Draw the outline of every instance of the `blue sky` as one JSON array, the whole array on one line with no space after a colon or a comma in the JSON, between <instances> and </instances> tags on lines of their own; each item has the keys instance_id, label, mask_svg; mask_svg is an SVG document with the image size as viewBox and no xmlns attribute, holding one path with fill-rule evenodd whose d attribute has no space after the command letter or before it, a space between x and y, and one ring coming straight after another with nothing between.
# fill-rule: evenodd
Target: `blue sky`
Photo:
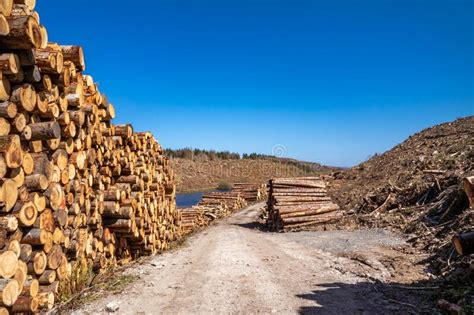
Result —
<instances>
[{"instance_id":1,"label":"blue sky","mask_svg":"<svg viewBox=\"0 0 474 315\"><path fill-rule=\"evenodd\" d=\"M47 27L50 40L64 44L78 44L83 46L86 54L86 72L91 74L117 109L117 123L131 122L137 130L151 130L163 146L173 148L190 147L271 154L276 145L285 147L286 156L338 166L349 166L359 163L375 153L381 153L407 138L410 134L435 124L474 114L474 1L398 0L323 1L277 0L163 0L132 3L118 0L75 1L39 0L37 7L43 24Z\"/></svg>"}]
</instances>

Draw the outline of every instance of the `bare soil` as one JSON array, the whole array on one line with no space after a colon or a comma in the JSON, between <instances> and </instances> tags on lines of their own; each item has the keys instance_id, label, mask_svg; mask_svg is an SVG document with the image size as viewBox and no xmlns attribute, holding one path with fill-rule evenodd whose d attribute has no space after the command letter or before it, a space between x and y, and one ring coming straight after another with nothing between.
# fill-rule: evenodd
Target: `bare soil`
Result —
<instances>
[{"instance_id":1,"label":"bare soil","mask_svg":"<svg viewBox=\"0 0 474 315\"><path fill-rule=\"evenodd\" d=\"M405 247L405 240L385 230L329 231L290 233L271 233L261 230L256 221L262 204L256 204L229 217L217 224L191 237L182 248L157 256L151 257L140 264L127 268L124 275L134 275L139 278L117 294L109 294L76 310L76 314L91 314L106 313L107 305L118 305L117 314L187 314L191 313L234 314L263 313L338 314L431 313L436 312L428 296L435 289L419 285L428 278L421 265L416 263L424 258L414 253L406 254L400 249Z\"/></svg>"},{"instance_id":2,"label":"bare soil","mask_svg":"<svg viewBox=\"0 0 474 315\"><path fill-rule=\"evenodd\" d=\"M317 175L323 173L328 173L335 169L315 163L292 161L281 159L262 159L252 160L248 159L232 160L191 160L179 158L174 158L170 160L177 177L177 188L178 192L184 192L203 191L216 188L221 182L232 183L238 182L255 183L267 183L270 178L277 177L291 177Z\"/></svg>"}]
</instances>

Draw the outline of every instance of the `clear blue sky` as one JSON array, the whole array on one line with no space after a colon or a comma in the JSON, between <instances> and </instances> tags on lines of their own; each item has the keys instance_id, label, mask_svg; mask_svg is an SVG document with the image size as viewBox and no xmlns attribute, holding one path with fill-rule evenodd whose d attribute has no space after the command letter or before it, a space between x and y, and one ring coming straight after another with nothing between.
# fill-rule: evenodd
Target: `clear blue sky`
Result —
<instances>
[{"instance_id":1,"label":"clear blue sky","mask_svg":"<svg viewBox=\"0 0 474 315\"><path fill-rule=\"evenodd\" d=\"M153 131L162 145L171 148L190 147L271 154L274 145L285 145L286 156L333 165L351 166L402 141L412 133L435 124L474 114L474 1L399 0L322 1L276 0L161 0L151 1L83 0L79 1L39 0L37 7L51 40L64 44L78 44L83 46L86 54L86 72L92 75L117 109L117 123L131 122L137 130Z\"/></svg>"}]
</instances>

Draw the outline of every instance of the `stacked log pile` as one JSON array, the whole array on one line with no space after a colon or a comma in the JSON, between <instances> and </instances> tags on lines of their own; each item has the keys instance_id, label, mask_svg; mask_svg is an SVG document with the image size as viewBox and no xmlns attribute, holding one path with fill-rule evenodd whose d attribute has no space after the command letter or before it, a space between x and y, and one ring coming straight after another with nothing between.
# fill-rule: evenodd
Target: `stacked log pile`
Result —
<instances>
[{"instance_id":1,"label":"stacked log pile","mask_svg":"<svg viewBox=\"0 0 474 315\"><path fill-rule=\"evenodd\" d=\"M180 208L179 211L181 218L181 231L184 236L191 233L195 230L199 228L207 226L210 220L206 216L205 211L205 207L199 206L195 206L188 208Z\"/></svg>"},{"instance_id":2,"label":"stacked log pile","mask_svg":"<svg viewBox=\"0 0 474 315\"><path fill-rule=\"evenodd\" d=\"M242 197L239 192L227 191L229 192L211 192L203 195L201 200L198 205L208 207L215 207L216 209L220 207L224 208L227 213L226 214L245 207L247 206L247 202Z\"/></svg>"},{"instance_id":3,"label":"stacked log pile","mask_svg":"<svg viewBox=\"0 0 474 315\"><path fill-rule=\"evenodd\" d=\"M267 197L267 188L265 184L245 183L234 183L233 186L233 191L239 193L240 193L241 197L246 200L247 203L253 203L261 200L265 200Z\"/></svg>"},{"instance_id":4,"label":"stacked log pile","mask_svg":"<svg viewBox=\"0 0 474 315\"><path fill-rule=\"evenodd\" d=\"M307 177L305 178L277 178L269 181L269 194L267 204L268 217L267 224L271 230L296 230L334 221L342 217L338 207L327 194L325 182L317 177Z\"/></svg>"},{"instance_id":5,"label":"stacked log pile","mask_svg":"<svg viewBox=\"0 0 474 315\"><path fill-rule=\"evenodd\" d=\"M71 276L76 261L85 261L97 271L125 262L139 255L158 252L167 248L169 242L179 236L179 217L175 208L175 194L174 177L160 146L150 133L134 133L131 125L113 125L111 121L115 115L114 108L99 91L91 76L83 74L85 64L81 46L62 46L48 41L46 29L41 25L38 13L34 11L35 1L17 0L2 0L0 4L0 249L0 312L39 312L53 307L60 282Z\"/></svg>"}]
</instances>

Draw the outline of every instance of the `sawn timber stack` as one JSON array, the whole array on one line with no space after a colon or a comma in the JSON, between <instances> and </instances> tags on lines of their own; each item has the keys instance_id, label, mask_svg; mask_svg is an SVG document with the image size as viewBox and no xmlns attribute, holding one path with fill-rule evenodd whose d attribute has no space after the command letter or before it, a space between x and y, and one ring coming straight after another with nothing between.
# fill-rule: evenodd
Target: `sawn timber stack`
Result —
<instances>
[{"instance_id":1,"label":"sawn timber stack","mask_svg":"<svg viewBox=\"0 0 474 315\"><path fill-rule=\"evenodd\" d=\"M331 222L339 219L342 215L339 210L339 206L332 202L330 197L327 194L325 182L318 177L306 177L304 178L276 178L269 181L269 194L267 204L268 217L267 224L270 229L275 231L284 230L296 230L309 228L318 225Z\"/></svg>"},{"instance_id":2,"label":"sawn timber stack","mask_svg":"<svg viewBox=\"0 0 474 315\"><path fill-rule=\"evenodd\" d=\"M0 251L0 312L39 312L52 308L62 283L75 280L72 276L81 265L99 272L143 254L154 253L167 248L168 244L179 236L179 217L175 209L175 193L174 176L160 146L151 133L134 133L131 125L114 125L111 121L115 116L114 108L100 92L92 77L84 74L85 64L82 48L78 46L65 46L49 42L46 29L40 22L39 14L34 11L35 1L5 0L0 2Z\"/></svg>"}]
</instances>

